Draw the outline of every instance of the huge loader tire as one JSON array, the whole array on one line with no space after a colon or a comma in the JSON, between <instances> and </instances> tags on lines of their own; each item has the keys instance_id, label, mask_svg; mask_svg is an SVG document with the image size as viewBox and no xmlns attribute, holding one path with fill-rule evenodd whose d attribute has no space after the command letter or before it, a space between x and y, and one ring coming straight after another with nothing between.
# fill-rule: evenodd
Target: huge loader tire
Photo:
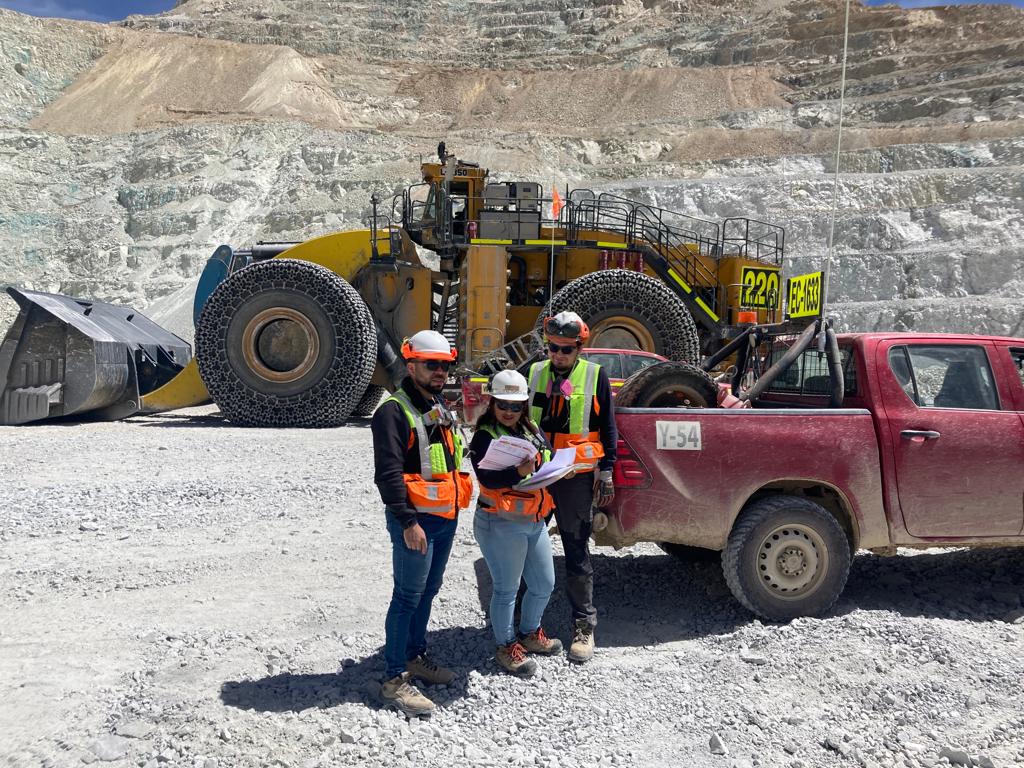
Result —
<instances>
[{"instance_id":1,"label":"huge loader tire","mask_svg":"<svg viewBox=\"0 0 1024 768\"><path fill-rule=\"evenodd\" d=\"M213 292L202 311L196 333L196 353L200 374L216 404L231 422L245 426L304 427L330 427L344 424L366 391L376 363L376 335L371 313L357 292L342 277L319 265L298 260L274 259L251 265L230 276Z\"/></svg>"},{"instance_id":2,"label":"huge loader tire","mask_svg":"<svg viewBox=\"0 0 1024 768\"><path fill-rule=\"evenodd\" d=\"M670 359L693 362L699 360L700 345L694 321L684 303L663 282L639 272L617 269L594 272L575 279L556 292L548 306L538 317L536 328L542 331L544 317L566 310L577 312L587 323L592 331L587 346L643 350L660 354Z\"/></svg>"},{"instance_id":3,"label":"huge loader tire","mask_svg":"<svg viewBox=\"0 0 1024 768\"><path fill-rule=\"evenodd\" d=\"M385 387L376 385L370 385L352 412L351 416L355 418L370 418L377 408L388 391Z\"/></svg>"},{"instance_id":4,"label":"huge loader tire","mask_svg":"<svg viewBox=\"0 0 1024 768\"><path fill-rule=\"evenodd\" d=\"M820 615L832 607L845 586L851 563L851 545L840 523L823 507L807 498L783 495L764 498L749 505L739 516L722 554L722 567L726 581L735 598L754 614L771 621L787 621L796 617Z\"/></svg>"},{"instance_id":5,"label":"huge loader tire","mask_svg":"<svg viewBox=\"0 0 1024 768\"><path fill-rule=\"evenodd\" d=\"M616 408L635 407L682 407L701 408L717 406L717 385L705 371L688 363L669 361L654 364L634 374L623 384L615 398Z\"/></svg>"}]
</instances>

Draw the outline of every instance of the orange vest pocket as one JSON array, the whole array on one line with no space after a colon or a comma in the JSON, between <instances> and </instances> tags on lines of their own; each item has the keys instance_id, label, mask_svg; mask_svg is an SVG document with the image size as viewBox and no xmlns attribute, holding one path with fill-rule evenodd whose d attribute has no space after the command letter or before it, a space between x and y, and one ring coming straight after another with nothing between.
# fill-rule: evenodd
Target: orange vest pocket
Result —
<instances>
[{"instance_id":1,"label":"orange vest pocket","mask_svg":"<svg viewBox=\"0 0 1024 768\"><path fill-rule=\"evenodd\" d=\"M455 481L458 491L458 501L460 509L466 509L470 507L471 502L474 490L474 485L472 475L468 472L459 471L455 473Z\"/></svg>"},{"instance_id":2,"label":"orange vest pocket","mask_svg":"<svg viewBox=\"0 0 1024 768\"><path fill-rule=\"evenodd\" d=\"M455 501L456 484L451 475L438 480L424 480L420 474L403 474L404 480L407 490L407 494L412 505L418 513L432 514L451 519L456 516Z\"/></svg>"},{"instance_id":3,"label":"orange vest pocket","mask_svg":"<svg viewBox=\"0 0 1024 768\"><path fill-rule=\"evenodd\" d=\"M556 449L573 448L576 452L574 463L587 466L579 472L587 472L595 469L599 461L605 454L603 446L596 432L581 436L556 434L554 446Z\"/></svg>"}]
</instances>

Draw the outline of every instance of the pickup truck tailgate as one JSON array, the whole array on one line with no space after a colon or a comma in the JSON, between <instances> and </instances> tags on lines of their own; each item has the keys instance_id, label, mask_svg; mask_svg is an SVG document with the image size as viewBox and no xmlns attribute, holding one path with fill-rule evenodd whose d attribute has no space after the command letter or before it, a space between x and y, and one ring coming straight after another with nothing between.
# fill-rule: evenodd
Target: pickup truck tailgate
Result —
<instances>
[{"instance_id":1,"label":"pickup truck tailgate","mask_svg":"<svg viewBox=\"0 0 1024 768\"><path fill-rule=\"evenodd\" d=\"M753 494L769 485L795 482L828 486L840 493L853 513L859 547L885 546L888 542L888 528L883 508L878 443L870 412L858 409L696 409L624 408L616 411L619 436L649 472L649 481L639 481L637 487L619 488L611 507L616 535L623 545L638 541L666 541L722 550L736 517Z\"/></svg>"}]
</instances>

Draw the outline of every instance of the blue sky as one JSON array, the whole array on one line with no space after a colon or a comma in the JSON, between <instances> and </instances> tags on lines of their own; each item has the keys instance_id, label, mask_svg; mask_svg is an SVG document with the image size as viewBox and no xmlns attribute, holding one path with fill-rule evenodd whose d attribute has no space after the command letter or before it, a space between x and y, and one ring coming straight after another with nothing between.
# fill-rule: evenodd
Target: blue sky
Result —
<instances>
[{"instance_id":1,"label":"blue sky","mask_svg":"<svg viewBox=\"0 0 1024 768\"><path fill-rule=\"evenodd\" d=\"M154 14L168 10L175 5L175 0L0 0L0 7L6 8L23 13L39 16L49 16L101 22L105 21L120 20L131 14Z\"/></svg>"},{"instance_id":2,"label":"blue sky","mask_svg":"<svg viewBox=\"0 0 1024 768\"><path fill-rule=\"evenodd\" d=\"M120 20L131 14L154 14L168 10L175 5L175 0L0 0L0 7L38 16L52 16L93 21L105 21ZM934 6L944 4L952 4L941 0L898 0L897 4L905 8ZM993 0L956 0L955 4L967 4L990 3ZM1024 8L1024 0L1002 0L1002 4L1008 4ZM879 5L888 3L893 0L866 0L868 5Z\"/></svg>"}]
</instances>

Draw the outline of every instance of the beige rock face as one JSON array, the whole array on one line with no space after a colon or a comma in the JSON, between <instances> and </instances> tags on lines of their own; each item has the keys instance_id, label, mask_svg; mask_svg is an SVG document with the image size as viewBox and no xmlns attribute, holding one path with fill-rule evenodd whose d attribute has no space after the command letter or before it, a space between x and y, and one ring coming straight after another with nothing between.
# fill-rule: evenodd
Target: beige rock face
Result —
<instances>
[{"instance_id":1,"label":"beige rock face","mask_svg":"<svg viewBox=\"0 0 1024 768\"><path fill-rule=\"evenodd\" d=\"M69 135L118 133L189 122L256 120L271 118L295 118L336 129L354 128L354 120L317 70L315 63L290 49L277 46L252 46L155 34L126 34L116 44L53 103L28 125L35 130Z\"/></svg>"},{"instance_id":2,"label":"beige rock face","mask_svg":"<svg viewBox=\"0 0 1024 768\"><path fill-rule=\"evenodd\" d=\"M133 17L120 26L39 20L0 10L0 282L131 303L188 335L192 284L216 245L305 238L362 224L374 190L386 199L417 179L419 160L432 156L438 140L504 178L526 178L622 194L703 218L749 216L785 226L789 270L813 270L825 263L832 203L842 36L842 2L570 2L348 2L344 0L188 0L161 17ZM830 299L845 327L1024 333L1024 181L1024 12L1004 6L915 10L853 6Z\"/></svg>"}]
</instances>

